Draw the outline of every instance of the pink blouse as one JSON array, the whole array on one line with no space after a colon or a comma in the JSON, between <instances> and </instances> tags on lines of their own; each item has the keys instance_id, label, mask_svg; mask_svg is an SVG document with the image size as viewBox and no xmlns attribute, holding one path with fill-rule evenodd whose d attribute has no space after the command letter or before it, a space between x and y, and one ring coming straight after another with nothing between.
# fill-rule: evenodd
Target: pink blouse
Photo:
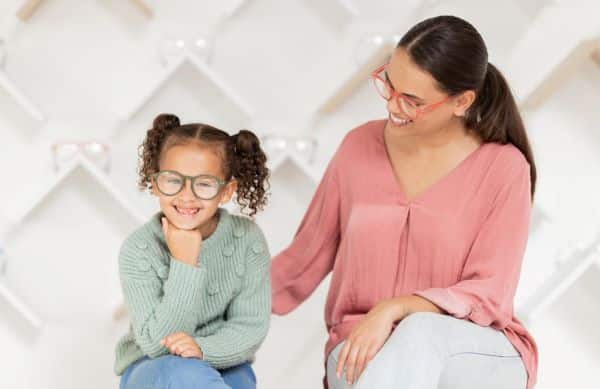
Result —
<instances>
[{"instance_id":1,"label":"pink blouse","mask_svg":"<svg viewBox=\"0 0 600 389\"><path fill-rule=\"evenodd\" d=\"M325 309L325 319L329 337L325 349L326 357L336 345L347 337L359 320L381 300L403 295L417 295L429 300L453 316L502 331L520 354L528 372L528 389L532 388L536 380L537 362L537 347L532 337L514 315L513 302L527 240L531 206L530 183L530 166L520 151L511 144L484 143L469 155L449 173L413 200L407 201L395 177L384 143L385 120L370 121L348 133L331 161L290 246L274 258L272 266L273 313L284 314L294 309L311 294L328 273L333 272Z\"/></svg>"}]
</instances>

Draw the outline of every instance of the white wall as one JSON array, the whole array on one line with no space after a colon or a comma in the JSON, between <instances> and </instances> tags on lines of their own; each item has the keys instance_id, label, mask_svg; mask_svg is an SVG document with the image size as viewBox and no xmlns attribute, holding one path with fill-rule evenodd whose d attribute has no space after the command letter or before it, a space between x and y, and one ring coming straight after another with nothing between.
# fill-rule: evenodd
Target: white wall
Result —
<instances>
[{"instance_id":1,"label":"white wall","mask_svg":"<svg viewBox=\"0 0 600 389\"><path fill-rule=\"evenodd\" d=\"M366 38L375 33L400 34L425 16L449 13L469 19L481 32L488 43L491 61L502 67L510 62L511 54L545 2L418 1L354 1L360 14L353 18L334 0L251 0L222 28L210 66L252 109L254 115L247 119L192 66L182 68L131 117L125 117L152 89L166 71L157 54L161 33L191 39L207 33L219 14L234 2L215 1L146 0L156 13L151 21L126 0L58 0L45 2L27 23L15 23L14 13L21 1L5 0L0 3L0 31L8 35L5 74L48 118L42 123L34 120L0 86L0 163L4 166L0 204L0 232L16 209L30 206L54 175L50 165L50 144L57 141L98 139L111 145L113 166L107 179L133 209L146 217L157 209L153 199L136 191L136 149L153 117L160 112L174 112L187 121L205 121L233 131L246 126L262 134L270 132L292 135L312 134L319 139L319 151L309 173L319 176L342 136L352 127L384 114L384 105L366 81L331 114L314 115L317 108L358 66ZM41 330L32 329L4 298L0 298L0 341L2 345L0 388L114 388L119 382L112 372L114 342L126 331L127 322L115 322L111 315L121 300L115 259L120 242L139 222L86 169L76 169L3 237L10 259L7 276L1 281L44 321ZM538 196L544 216L531 237L517 302L526 302L554 269L555 257L589 244L599 231L600 160L598 132L600 80L599 67L586 60L568 80L537 109L524 112L537 157L540 178ZM539 343L541 356L539 388L593 388L600 359L600 340L594 330L600 322L597 306L599 270L593 265L533 319L529 327ZM293 388L318 387L322 374L322 349L326 336L322 319L326 282L309 301L288 317L274 317L272 329L255 365L262 388L288 387ZM290 241L316 184L300 167L288 161L273 173L271 206L257 219L265 231L274 254ZM524 57L523 72L530 70Z\"/></svg>"}]
</instances>

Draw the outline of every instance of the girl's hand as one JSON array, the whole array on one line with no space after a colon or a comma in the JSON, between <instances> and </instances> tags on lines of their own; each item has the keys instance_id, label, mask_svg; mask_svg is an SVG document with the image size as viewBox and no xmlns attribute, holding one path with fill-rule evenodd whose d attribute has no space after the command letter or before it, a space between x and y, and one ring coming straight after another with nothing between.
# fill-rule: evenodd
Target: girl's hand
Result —
<instances>
[{"instance_id":1,"label":"girl's hand","mask_svg":"<svg viewBox=\"0 0 600 389\"><path fill-rule=\"evenodd\" d=\"M189 358L196 358L201 359L203 358L203 354L200 348L196 342L194 338L187 334L182 332L178 332L167 336L160 341L160 344L167 348L171 354L178 355L182 357Z\"/></svg>"},{"instance_id":2,"label":"girl's hand","mask_svg":"<svg viewBox=\"0 0 600 389\"><path fill-rule=\"evenodd\" d=\"M354 383L362 373L368 364L380 350L392 332L394 322L405 316L403 307L395 300L385 300L376 305L362 320L354 329L346 341L342 350L339 356L336 371L337 378L341 378L344 368L346 368L346 379L349 385Z\"/></svg>"},{"instance_id":3,"label":"girl's hand","mask_svg":"<svg viewBox=\"0 0 600 389\"><path fill-rule=\"evenodd\" d=\"M166 242L172 257L180 261L193 266L196 266L198 261L198 257L200 253L202 241L202 234L198 229L190 230L183 230L178 228L168 221L167 217L161 217L162 227Z\"/></svg>"}]
</instances>

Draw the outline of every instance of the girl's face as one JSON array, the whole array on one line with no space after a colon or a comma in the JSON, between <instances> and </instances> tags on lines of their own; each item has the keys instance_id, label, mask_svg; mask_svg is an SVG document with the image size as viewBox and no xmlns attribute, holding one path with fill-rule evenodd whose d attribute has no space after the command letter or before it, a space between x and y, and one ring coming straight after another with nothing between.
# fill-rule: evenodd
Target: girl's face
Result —
<instances>
[{"instance_id":1,"label":"girl's face","mask_svg":"<svg viewBox=\"0 0 600 389\"><path fill-rule=\"evenodd\" d=\"M459 121L474 99L475 95L472 91L467 91L449 98L447 94L439 89L437 82L431 74L421 69L412 60L404 48L397 48L391 58L387 70L387 79L393 90L406 97L420 110L430 105L442 102L441 104L423 113L413 120L405 113L399 105L397 99L393 98L388 101L387 108L389 115L388 125L393 131L397 131L407 135L412 134L419 134L423 135L435 132L455 125Z\"/></svg>"},{"instance_id":2,"label":"girl's face","mask_svg":"<svg viewBox=\"0 0 600 389\"><path fill-rule=\"evenodd\" d=\"M213 199L205 200L197 198L192 190L191 181L186 179L183 189L177 194L169 196L162 193L157 189L157 185L153 178L152 187L152 193L158 197L161 209L170 222L180 229L189 230L201 227L214 216L220 204L228 203L236 189L235 179L228 182ZM162 153L159 163L160 171L168 170L175 171L186 176L210 175L225 180L221 164L221 158L214 149L196 142L192 142L184 144L172 146Z\"/></svg>"}]
</instances>

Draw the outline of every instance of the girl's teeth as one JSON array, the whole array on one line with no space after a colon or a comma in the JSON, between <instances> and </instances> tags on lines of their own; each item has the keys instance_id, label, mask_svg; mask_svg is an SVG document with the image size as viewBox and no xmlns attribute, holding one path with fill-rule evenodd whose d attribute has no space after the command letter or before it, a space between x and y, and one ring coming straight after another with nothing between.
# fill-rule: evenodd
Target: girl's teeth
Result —
<instances>
[{"instance_id":1,"label":"girl's teeth","mask_svg":"<svg viewBox=\"0 0 600 389\"><path fill-rule=\"evenodd\" d=\"M198 211L200 209L196 208L183 208L175 207L177 211L181 214L188 215L195 215Z\"/></svg>"}]
</instances>

